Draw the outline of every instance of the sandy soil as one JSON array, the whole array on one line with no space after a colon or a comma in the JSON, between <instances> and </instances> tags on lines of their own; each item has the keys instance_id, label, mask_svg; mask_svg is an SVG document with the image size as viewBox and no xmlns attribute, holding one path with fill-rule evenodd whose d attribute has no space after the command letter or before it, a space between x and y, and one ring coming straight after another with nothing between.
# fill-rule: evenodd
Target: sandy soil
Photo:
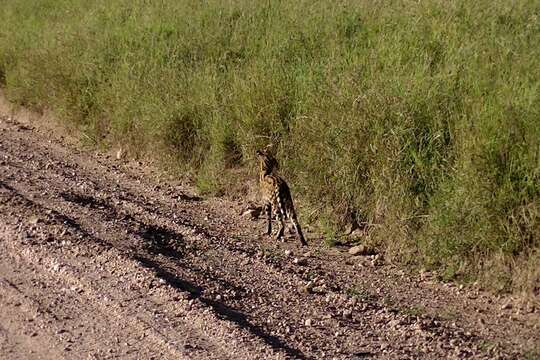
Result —
<instances>
[{"instance_id":1,"label":"sandy soil","mask_svg":"<svg viewBox=\"0 0 540 360\"><path fill-rule=\"evenodd\" d=\"M37 115L26 112L13 112L4 100L0 104L0 359L104 359L108 358L167 359L350 359L373 358L403 359L432 358L534 358L540 355L540 314L533 302L493 295L476 288L441 283L429 273L412 274L375 256L350 256L345 249L325 247L317 234L307 232L309 248L302 248L293 236L283 244L259 235L264 229L264 221L241 216L247 203L216 198L200 198L190 186L163 177L149 165L83 149L73 139L62 136Z\"/></svg>"}]
</instances>

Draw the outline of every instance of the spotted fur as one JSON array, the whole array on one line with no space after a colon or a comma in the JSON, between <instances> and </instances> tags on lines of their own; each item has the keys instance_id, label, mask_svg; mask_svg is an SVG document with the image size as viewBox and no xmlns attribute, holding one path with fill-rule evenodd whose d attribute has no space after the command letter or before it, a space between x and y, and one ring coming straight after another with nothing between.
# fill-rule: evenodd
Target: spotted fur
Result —
<instances>
[{"instance_id":1,"label":"spotted fur","mask_svg":"<svg viewBox=\"0 0 540 360\"><path fill-rule=\"evenodd\" d=\"M276 159L270 154L268 150L258 150L256 153L259 160L259 179L264 207L267 217L267 234L272 235L272 208L276 213L281 225L276 236L277 239L282 239L284 234L285 226L285 219L290 220L301 243L305 246L307 244L298 221L289 187L283 178L276 174L278 163Z\"/></svg>"}]
</instances>

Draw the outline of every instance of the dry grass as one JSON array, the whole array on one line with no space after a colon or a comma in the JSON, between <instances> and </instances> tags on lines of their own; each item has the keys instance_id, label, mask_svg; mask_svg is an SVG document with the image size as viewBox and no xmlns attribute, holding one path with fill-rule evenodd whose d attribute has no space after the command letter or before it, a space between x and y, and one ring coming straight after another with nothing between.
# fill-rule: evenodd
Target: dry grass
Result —
<instances>
[{"instance_id":1,"label":"dry grass","mask_svg":"<svg viewBox=\"0 0 540 360\"><path fill-rule=\"evenodd\" d=\"M274 139L284 171L304 207L311 207L330 235L348 217L375 225L367 240L385 248L389 256L443 270L447 278L468 278L479 275L500 288L540 292L538 270L540 239L540 80L540 4L535 1L395 1L390 3L346 0L335 3L305 1L212 1L201 2L93 1L23 0L4 3L0 34L0 81L11 100L36 108L49 108L78 127L92 143L104 146L122 142L133 153L149 153L195 178L202 190L216 192L242 180L231 169L254 166L253 150Z\"/></svg>"}]
</instances>

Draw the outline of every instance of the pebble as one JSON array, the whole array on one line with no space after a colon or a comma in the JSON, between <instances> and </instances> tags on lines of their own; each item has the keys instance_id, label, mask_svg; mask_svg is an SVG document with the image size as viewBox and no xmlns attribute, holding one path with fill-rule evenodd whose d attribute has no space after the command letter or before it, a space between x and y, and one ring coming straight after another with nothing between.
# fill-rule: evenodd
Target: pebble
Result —
<instances>
[{"instance_id":1,"label":"pebble","mask_svg":"<svg viewBox=\"0 0 540 360\"><path fill-rule=\"evenodd\" d=\"M388 326L393 329L395 329L400 325L400 321L397 319L393 319L388 322Z\"/></svg>"},{"instance_id":2,"label":"pebble","mask_svg":"<svg viewBox=\"0 0 540 360\"><path fill-rule=\"evenodd\" d=\"M259 218L261 211L261 209L259 208L250 208L246 210L241 214L242 217L246 217L252 220L256 220Z\"/></svg>"},{"instance_id":3,"label":"pebble","mask_svg":"<svg viewBox=\"0 0 540 360\"><path fill-rule=\"evenodd\" d=\"M370 248L364 245L359 245L351 247L348 251L348 253L353 256L362 255L369 255L373 254L373 249Z\"/></svg>"}]
</instances>

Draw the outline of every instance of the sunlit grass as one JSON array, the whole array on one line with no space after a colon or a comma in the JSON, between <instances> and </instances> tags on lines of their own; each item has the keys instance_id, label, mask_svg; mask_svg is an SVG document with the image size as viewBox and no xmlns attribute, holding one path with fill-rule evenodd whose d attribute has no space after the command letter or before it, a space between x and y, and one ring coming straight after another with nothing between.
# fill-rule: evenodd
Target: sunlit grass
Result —
<instances>
[{"instance_id":1,"label":"sunlit grass","mask_svg":"<svg viewBox=\"0 0 540 360\"><path fill-rule=\"evenodd\" d=\"M344 218L371 224L368 240L384 248L390 256L440 269L449 277L480 274L505 287L533 289L540 276L531 263L537 263L540 240L540 2L534 1L406 1L381 2L344 0L337 2L289 1L142 1L23 0L1 2L0 43L0 82L12 100L29 107L49 108L67 121L75 122L93 144L123 143L133 153L149 154L193 175L205 193L227 188L228 182L244 180L222 175L232 167L254 167L253 150L271 141L276 143L281 166L302 206L314 208L327 225L330 218L337 228Z\"/></svg>"}]
</instances>

